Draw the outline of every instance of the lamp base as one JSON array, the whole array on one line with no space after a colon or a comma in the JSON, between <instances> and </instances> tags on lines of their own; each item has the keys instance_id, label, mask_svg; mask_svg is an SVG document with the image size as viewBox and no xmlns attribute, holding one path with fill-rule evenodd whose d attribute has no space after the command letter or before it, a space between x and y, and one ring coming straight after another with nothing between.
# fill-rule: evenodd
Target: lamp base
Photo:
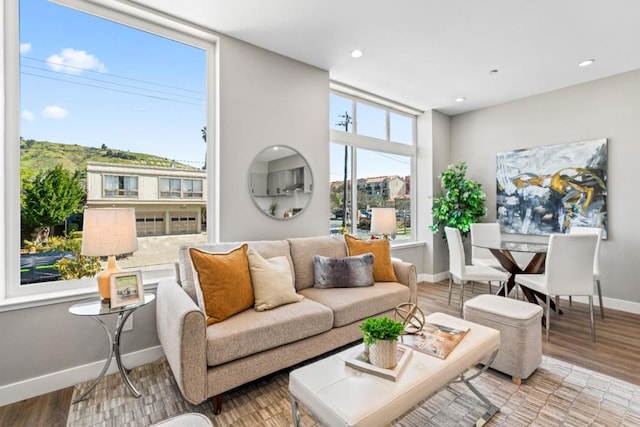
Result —
<instances>
[{"instance_id":1,"label":"lamp base","mask_svg":"<svg viewBox=\"0 0 640 427\"><path fill-rule=\"evenodd\" d=\"M116 262L115 256L109 256L108 258L107 267L97 277L99 294L101 298L104 303L110 303L110 276L114 273L122 271L117 267Z\"/></svg>"}]
</instances>

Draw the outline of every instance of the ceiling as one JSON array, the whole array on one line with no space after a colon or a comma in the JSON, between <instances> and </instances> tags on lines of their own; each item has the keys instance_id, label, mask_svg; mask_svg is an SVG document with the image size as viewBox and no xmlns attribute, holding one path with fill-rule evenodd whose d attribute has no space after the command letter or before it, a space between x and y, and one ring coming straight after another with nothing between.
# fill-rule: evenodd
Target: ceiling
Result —
<instances>
[{"instance_id":1,"label":"ceiling","mask_svg":"<svg viewBox=\"0 0 640 427\"><path fill-rule=\"evenodd\" d=\"M450 116L640 68L640 1L634 0L303 0L135 0L135 2L329 71L331 79L422 110L436 109ZM597 62L587 67L578 67L578 62L592 58ZM359 59L351 58L350 51L361 49L365 54ZM466 98L465 102L455 102L458 97Z\"/></svg>"}]
</instances>

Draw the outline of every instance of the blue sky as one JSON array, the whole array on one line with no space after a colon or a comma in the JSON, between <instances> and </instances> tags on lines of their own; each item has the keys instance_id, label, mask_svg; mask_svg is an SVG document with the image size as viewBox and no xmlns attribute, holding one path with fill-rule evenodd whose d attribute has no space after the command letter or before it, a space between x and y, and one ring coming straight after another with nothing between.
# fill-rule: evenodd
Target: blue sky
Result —
<instances>
[{"instance_id":1,"label":"blue sky","mask_svg":"<svg viewBox=\"0 0 640 427\"><path fill-rule=\"evenodd\" d=\"M201 129L205 124L206 58L203 50L41 0L22 0L20 6L21 98L21 136L25 138L97 147L105 143L108 147L153 154L202 166L206 147L201 137Z\"/></svg>"},{"instance_id":2,"label":"blue sky","mask_svg":"<svg viewBox=\"0 0 640 427\"><path fill-rule=\"evenodd\" d=\"M22 138L98 147L104 144L108 147L158 155L199 167L203 165L206 147L201 137L201 130L205 123L206 58L203 50L119 24L43 0L20 0L21 94L21 134ZM406 175L410 174L408 158L369 151L360 151L357 176ZM359 103L357 108L359 133L385 138L384 115L380 110ZM392 140L410 142L410 125L403 116L391 115ZM343 150L331 146L331 181L342 179ZM342 98L331 95L331 115L352 107ZM337 129L335 120L330 126Z\"/></svg>"}]
</instances>

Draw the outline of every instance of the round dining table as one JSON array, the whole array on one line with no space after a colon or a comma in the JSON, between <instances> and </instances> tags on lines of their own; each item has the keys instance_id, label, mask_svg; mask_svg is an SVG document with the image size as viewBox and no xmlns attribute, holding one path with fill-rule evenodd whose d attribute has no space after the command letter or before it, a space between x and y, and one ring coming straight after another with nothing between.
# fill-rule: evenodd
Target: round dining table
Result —
<instances>
[{"instance_id":1,"label":"round dining table","mask_svg":"<svg viewBox=\"0 0 640 427\"><path fill-rule=\"evenodd\" d=\"M483 242L475 243L472 245L481 248L488 249L510 275L508 281L501 285L497 293L499 295L508 295L515 285L515 274L540 274L545 272L545 264L548 247L548 243L534 243L505 241L501 241L499 245L495 243ZM531 303L539 304L538 299L545 300L545 295L524 286L520 286L526 299ZM518 263L512 254L516 252L529 253L534 255L528 263L523 269ZM555 311L555 302L551 301L551 309Z\"/></svg>"}]
</instances>

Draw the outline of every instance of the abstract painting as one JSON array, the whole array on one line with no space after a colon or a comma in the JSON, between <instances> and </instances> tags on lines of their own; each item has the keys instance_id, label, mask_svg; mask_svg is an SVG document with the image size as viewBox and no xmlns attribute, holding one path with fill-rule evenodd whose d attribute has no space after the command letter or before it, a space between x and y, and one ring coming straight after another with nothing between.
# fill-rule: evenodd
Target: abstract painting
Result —
<instances>
[{"instance_id":1,"label":"abstract painting","mask_svg":"<svg viewBox=\"0 0 640 427\"><path fill-rule=\"evenodd\" d=\"M544 235L554 233L566 233L573 226L603 227L603 239L607 234L607 138L592 140L524 149L497 154L497 221L504 233L531 234Z\"/></svg>"}]
</instances>

